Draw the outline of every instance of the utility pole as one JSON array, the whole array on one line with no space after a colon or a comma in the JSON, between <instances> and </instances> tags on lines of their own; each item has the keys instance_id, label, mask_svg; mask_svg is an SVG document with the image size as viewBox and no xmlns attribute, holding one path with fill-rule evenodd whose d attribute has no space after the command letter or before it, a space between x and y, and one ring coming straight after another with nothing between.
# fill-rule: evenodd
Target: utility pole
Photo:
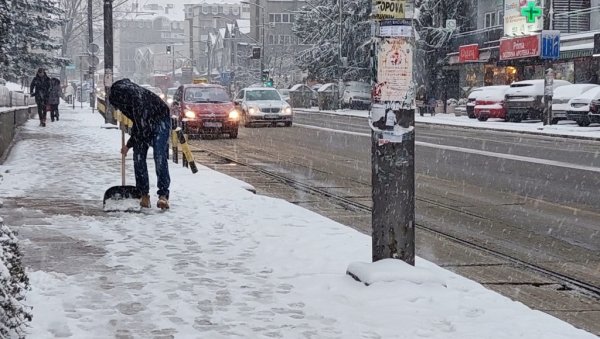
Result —
<instances>
[{"instance_id":1,"label":"utility pole","mask_svg":"<svg viewBox=\"0 0 600 339\"><path fill-rule=\"evenodd\" d=\"M210 34L208 35L207 44L207 57L208 55L207 62L207 82L211 84L212 72L212 43Z\"/></svg>"},{"instance_id":2,"label":"utility pole","mask_svg":"<svg viewBox=\"0 0 600 339\"><path fill-rule=\"evenodd\" d=\"M175 46L173 43L172 48L172 78L173 86L175 83Z\"/></svg>"},{"instance_id":3,"label":"utility pole","mask_svg":"<svg viewBox=\"0 0 600 339\"><path fill-rule=\"evenodd\" d=\"M265 20L265 8L261 6L262 12L262 23L261 27L262 33L262 39L261 57L260 61L261 65L261 70L260 74L261 80L263 75L265 66L264 62L265 56L265 35L266 31Z\"/></svg>"},{"instance_id":4,"label":"utility pole","mask_svg":"<svg viewBox=\"0 0 600 339\"><path fill-rule=\"evenodd\" d=\"M91 53L89 65L89 76L92 82L92 87L90 93L90 104L93 113L95 106L95 78L94 80L95 67L94 63L90 60L95 57L92 47L94 38L93 31L93 0L88 0L87 4L88 38L88 51Z\"/></svg>"},{"instance_id":5,"label":"utility pole","mask_svg":"<svg viewBox=\"0 0 600 339\"><path fill-rule=\"evenodd\" d=\"M414 55L416 51L413 17L414 0L408 0L393 9L386 8L385 3L373 3L372 11L376 34L372 55L372 107L369 118L369 123L372 130L372 194L373 198L372 219L372 260L376 261L387 258L400 259L413 266L415 262L415 138L414 109L415 91L414 76L415 62Z\"/></svg>"},{"instance_id":6,"label":"utility pole","mask_svg":"<svg viewBox=\"0 0 600 339\"><path fill-rule=\"evenodd\" d=\"M104 0L104 73L105 101L106 108L105 117L105 122L107 123L116 124L112 115L112 110L109 101L110 88L111 88L113 81L113 8L113 0Z\"/></svg>"},{"instance_id":7,"label":"utility pole","mask_svg":"<svg viewBox=\"0 0 600 339\"><path fill-rule=\"evenodd\" d=\"M544 63L545 76L544 79L544 111L542 119L543 121L543 125L550 125L552 120L552 106L553 88L554 72L552 69L552 64L550 60L545 60ZM543 30L547 31L552 29L553 11L553 7L552 0L545 0L544 3L543 26Z\"/></svg>"},{"instance_id":8,"label":"utility pole","mask_svg":"<svg viewBox=\"0 0 600 339\"><path fill-rule=\"evenodd\" d=\"M80 108L83 108L83 57L85 56L81 55L80 56L80 79L79 94Z\"/></svg>"},{"instance_id":9,"label":"utility pole","mask_svg":"<svg viewBox=\"0 0 600 339\"><path fill-rule=\"evenodd\" d=\"M343 16L343 0L338 0L339 10L338 36L338 56L339 54L338 63L338 108L342 109L342 101L344 89L344 85L342 68L343 64L342 56L343 30L342 32Z\"/></svg>"}]
</instances>

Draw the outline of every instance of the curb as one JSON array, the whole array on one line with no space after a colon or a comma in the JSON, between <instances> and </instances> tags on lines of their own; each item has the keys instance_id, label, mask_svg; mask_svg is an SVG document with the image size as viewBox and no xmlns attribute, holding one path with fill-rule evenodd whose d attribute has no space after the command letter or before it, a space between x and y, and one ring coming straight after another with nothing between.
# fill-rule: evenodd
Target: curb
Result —
<instances>
[{"instance_id":1,"label":"curb","mask_svg":"<svg viewBox=\"0 0 600 339\"><path fill-rule=\"evenodd\" d=\"M415 121L416 124L427 125L432 125L447 128L480 130L501 132L540 136L561 138L568 139L580 140L595 141L600 141L600 137L593 137L572 135L558 134L549 133L541 131L540 132L532 131L527 131L506 129L485 127L464 126L447 124L432 122L427 122ZM356 118L361 118L366 119L366 117L344 114L333 113L320 111L309 111L298 109L295 111L307 114L314 113L324 114L332 116L348 116Z\"/></svg>"}]
</instances>

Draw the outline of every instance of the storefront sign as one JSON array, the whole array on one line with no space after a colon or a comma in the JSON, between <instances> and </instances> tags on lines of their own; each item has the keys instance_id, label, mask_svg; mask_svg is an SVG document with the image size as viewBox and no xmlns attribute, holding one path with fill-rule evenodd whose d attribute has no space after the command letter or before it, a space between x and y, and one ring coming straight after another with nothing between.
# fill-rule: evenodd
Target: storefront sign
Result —
<instances>
[{"instance_id":1,"label":"storefront sign","mask_svg":"<svg viewBox=\"0 0 600 339\"><path fill-rule=\"evenodd\" d=\"M478 44L471 44L473 45L468 45L460 46L459 49L459 62L463 63L465 62L474 61L478 61L479 59L479 48Z\"/></svg>"},{"instance_id":2,"label":"storefront sign","mask_svg":"<svg viewBox=\"0 0 600 339\"><path fill-rule=\"evenodd\" d=\"M543 4L544 0L526 1L528 0L504 0L504 34L507 36L526 35L535 32L541 31L543 27L543 16L538 17L535 8L543 8ZM534 22L528 22L526 16L523 16L522 9L527 9L528 2L534 2L533 9L525 14L531 14L529 18L533 18Z\"/></svg>"},{"instance_id":3,"label":"storefront sign","mask_svg":"<svg viewBox=\"0 0 600 339\"><path fill-rule=\"evenodd\" d=\"M377 82L373 90L373 101L394 101L403 102L407 101L412 84L413 51L408 39L404 38L383 38L379 43L377 55Z\"/></svg>"},{"instance_id":4,"label":"storefront sign","mask_svg":"<svg viewBox=\"0 0 600 339\"><path fill-rule=\"evenodd\" d=\"M600 33L598 33L594 35L594 46L593 53L594 57L596 57L600 56Z\"/></svg>"},{"instance_id":5,"label":"storefront sign","mask_svg":"<svg viewBox=\"0 0 600 339\"><path fill-rule=\"evenodd\" d=\"M402 19L406 18L407 10L406 5L406 0L372 0L372 17L379 20L388 19Z\"/></svg>"},{"instance_id":6,"label":"storefront sign","mask_svg":"<svg viewBox=\"0 0 600 339\"><path fill-rule=\"evenodd\" d=\"M560 53L560 30L543 30L541 36L541 52L540 57L543 59L550 59L555 60L559 59Z\"/></svg>"},{"instance_id":7,"label":"storefront sign","mask_svg":"<svg viewBox=\"0 0 600 339\"><path fill-rule=\"evenodd\" d=\"M540 40L538 35L533 36L529 36L517 38L509 39L501 39L499 48L500 54L500 60L506 60L531 57L536 57L540 55Z\"/></svg>"},{"instance_id":8,"label":"storefront sign","mask_svg":"<svg viewBox=\"0 0 600 339\"><path fill-rule=\"evenodd\" d=\"M541 17L543 12L541 8L540 7L536 5L535 1L528 1L526 6L522 7L521 10L521 15L525 17L527 23L535 23L536 19Z\"/></svg>"}]
</instances>

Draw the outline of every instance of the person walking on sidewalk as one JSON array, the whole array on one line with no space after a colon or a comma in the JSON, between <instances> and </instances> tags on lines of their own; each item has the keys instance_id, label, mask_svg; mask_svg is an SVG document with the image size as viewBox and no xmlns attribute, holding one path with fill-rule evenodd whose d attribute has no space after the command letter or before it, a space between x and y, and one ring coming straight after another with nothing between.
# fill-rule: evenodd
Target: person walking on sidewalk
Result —
<instances>
[{"instance_id":1,"label":"person walking on sidewalk","mask_svg":"<svg viewBox=\"0 0 600 339\"><path fill-rule=\"evenodd\" d=\"M31 83L30 88L30 92L35 98L36 103L41 126L46 127L46 108L50 86L50 80L46 74L45 70L43 68L39 68L35 77Z\"/></svg>"},{"instance_id":2,"label":"person walking on sidewalk","mask_svg":"<svg viewBox=\"0 0 600 339\"><path fill-rule=\"evenodd\" d=\"M52 122L59 120L59 111L58 109L60 101L61 93L61 84L59 79L55 78L50 78L50 87L48 99L48 104L50 107L50 114Z\"/></svg>"},{"instance_id":3,"label":"person walking on sidewalk","mask_svg":"<svg viewBox=\"0 0 600 339\"><path fill-rule=\"evenodd\" d=\"M130 137L125 146L121 149L121 153L126 155L131 147L133 148L134 168L137 187L143 195L139 205L145 208L150 208L149 179L146 160L149 147L153 147L153 152L157 176L158 196L157 208L169 209L169 193L170 180L168 164L168 145L171 128L171 120L169 107L159 96L127 79L123 79L116 82L111 86L109 94L109 101L112 106L120 111L128 118L134 122L130 132Z\"/></svg>"}]
</instances>

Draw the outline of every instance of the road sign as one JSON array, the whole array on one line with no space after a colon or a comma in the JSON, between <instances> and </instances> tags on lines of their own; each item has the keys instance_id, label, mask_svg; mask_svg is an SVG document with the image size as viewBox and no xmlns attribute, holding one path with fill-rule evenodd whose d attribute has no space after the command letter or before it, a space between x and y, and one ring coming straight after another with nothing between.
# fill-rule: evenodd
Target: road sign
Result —
<instances>
[{"instance_id":1,"label":"road sign","mask_svg":"<svg viewBox=\"0 0 600 339\"><path fill-rule=\"evenodd\" d=\"M93 66L95 67L98 66L99 62L100 62L98 57L94 55L89 57L89 63Z\"/></svg>"},{"instance_id":2,"label":"road sign","mask_svg":"<svg viewBox=\"0 0 600 339\"><path fill-rule=\"evenodd\" d=\"M559 58L560 54L560 31L556 30L543 30L541 36L541 53L540 57L543 59L550 59L555 60Z\"/></svg>"},{"instance_id":3,"label":"road sign","mask_svg":"<svg viewBox=\"0 0 600 339\"><path fill-rule=\"evenodd\" d=\"M99 46L97 44L93 43L89 45L88 52L92 54L94 54L98 53L99 49Z\"/></svg>"}]
</instances>

